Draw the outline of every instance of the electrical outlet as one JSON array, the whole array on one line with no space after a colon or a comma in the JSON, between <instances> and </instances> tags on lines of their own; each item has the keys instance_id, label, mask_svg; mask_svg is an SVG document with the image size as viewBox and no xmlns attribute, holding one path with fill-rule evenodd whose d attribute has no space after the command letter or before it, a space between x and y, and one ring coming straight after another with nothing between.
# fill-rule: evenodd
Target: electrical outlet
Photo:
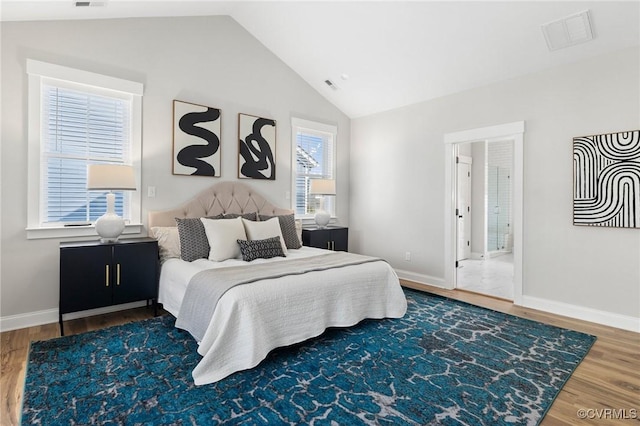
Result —
<instances>
[{"instance_id":1,"label":"electrical outlet","mask_svg":"<svg viewBox=\"0 0 640 426\"><path fill-rule=\"evenodd\" d=\"M405 261L411 261L411 252L407 251L406 253L405 251Z\"/></svg>"}]
</instances>

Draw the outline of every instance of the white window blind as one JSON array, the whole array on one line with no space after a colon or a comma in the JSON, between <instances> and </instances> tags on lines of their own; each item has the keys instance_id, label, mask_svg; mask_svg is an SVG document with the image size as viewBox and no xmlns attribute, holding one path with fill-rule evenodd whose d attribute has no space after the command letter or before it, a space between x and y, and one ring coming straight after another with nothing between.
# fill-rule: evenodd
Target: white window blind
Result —
<instances>
[{"instance_id":1,"label":"white window blind","mask_svg":"<svg viewBox=\"0 0 640 426\"><path fill-rule=\"evenodd\" d=\"M330 126L305 120L293 120L292 122L292 132L295 138L295 144L296 148L294 169L296 174L295 179L295 211L297 216L311 216L319 206L319 200L313 196L309 196L310 179L335 179L335 142L337 130L334 126ZM335 215L335 196L325 196L325 202L324 207L331 215Z\"/></svg>"},{"instance_id":2,"label":"white window blind","mask_svg":"<svg viewBox=\"0 0 640 426\"><path fill-rule=\"evenodd\" d=\"M86 190L87 165L97 163L133 165L138 184L140 184L140 174L143 85L137 82L29 59L26 63L26 70L29 77L29 122L28 215L27 238L51 238L96 235L93 226L66 226L70 224L89 224L106 212L106 192ZM129 221L124 233L136 233L140 231L140 188L136 191L116 191L116 212Z\"/></svg>"},{"instance_id":3,"label":"white window blind","mask_svg":"<svg viewBox=\"0 0 640 426\"><path fill-rule=\"evenodd\" d=\"M42 86L43 152L42 170L41 174L44 200L42 212L42 223L94 221L106 212L106 192L86 191L86 166L91 163L130 164L130 100L60 87L53 82L48 82ZM116 191L116 213L129 220L129 193Z\"/></svg>"}]
</instances>

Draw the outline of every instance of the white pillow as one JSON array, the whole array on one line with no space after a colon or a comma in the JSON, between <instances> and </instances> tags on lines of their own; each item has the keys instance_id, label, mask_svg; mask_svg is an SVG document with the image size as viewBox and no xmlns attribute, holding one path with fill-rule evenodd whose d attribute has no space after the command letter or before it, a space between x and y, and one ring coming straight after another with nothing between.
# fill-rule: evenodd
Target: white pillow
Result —
<instances>
[{"instance_id":1,"label":"white pillow","mask_svg":"<svg viewBox=\"0 0 640 426\"><path fill-rule=\"evenodd\" d=\"M161 261L171 258L181 258L181 253L178 227L151 227L151 236L158 240L159 252Z\"/></svg>"},{"instance_id":2,"label":"white pillow","mask_svg":"<svg viewBox=\"0 0 640 426\"><path fill-rule=\"evenodd\" d=\"M233 258L241 258L240 248L237 242L238 239L245 240L247 239L241 216L235 219L211 219L201 218L210 247L209 260L221 261Z\"/></svg>"},{"instance_id":3,"label":"white pillow","mask_svg":"<svg viewBox=\"0 0 640 426\"><path fill-rule=\"evenodd\" d=\"M284 254L287 255L287 250L282 233L279 220L276 216L266 221L253 221L242 219L248 240L261 240L274 237L279 237Z\"/></svg>"},{"instance_id":4,"label":"white pillow","mask_svg":"<svg viewBox=\"0 0 640 426\"><path fill-rule=\"evenodd\" d=\"M302 232L303 226L302 221L301 219L297 219L295 222L297 235L301 245L302 245Z\"/></svg>"}]
</instances>

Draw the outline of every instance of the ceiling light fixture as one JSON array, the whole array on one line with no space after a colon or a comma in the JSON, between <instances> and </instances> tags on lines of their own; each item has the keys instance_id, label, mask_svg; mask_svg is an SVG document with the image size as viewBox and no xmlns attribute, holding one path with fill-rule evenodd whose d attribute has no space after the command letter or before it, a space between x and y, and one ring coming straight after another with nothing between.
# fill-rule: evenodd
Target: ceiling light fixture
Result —
<instances>
[{"instance_id":1,"label":"ceiling light fixture","mask_svg":"<svg viewBox=\"0 0 640 426\"><path fill-rule=\"evenodd\" d=\"M549 50L552 51L582 43L593 39L593 34L589 9L588 10L542 25L542 31L545 37Z\"/></svg>"}]
</instances>

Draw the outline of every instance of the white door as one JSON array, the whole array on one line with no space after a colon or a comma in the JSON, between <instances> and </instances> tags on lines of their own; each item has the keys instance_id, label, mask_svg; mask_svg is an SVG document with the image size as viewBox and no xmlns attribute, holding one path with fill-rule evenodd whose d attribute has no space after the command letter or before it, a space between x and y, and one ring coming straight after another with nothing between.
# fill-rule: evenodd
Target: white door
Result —
<instances>
[{"instance_id":1,"label":"white door","mask_svg":"<svg viewBox=\"0 0 640 426\"><path fill-rule=\"evenodd\" d=\"M459 156L457 164L457 204L456 208L457 218L457 232L458 236L457 247L457 261L470 258L471 256L471 247L470 243L471 235L471 171L472 158L465 156Z\"/></svg>"}]
</instances>

